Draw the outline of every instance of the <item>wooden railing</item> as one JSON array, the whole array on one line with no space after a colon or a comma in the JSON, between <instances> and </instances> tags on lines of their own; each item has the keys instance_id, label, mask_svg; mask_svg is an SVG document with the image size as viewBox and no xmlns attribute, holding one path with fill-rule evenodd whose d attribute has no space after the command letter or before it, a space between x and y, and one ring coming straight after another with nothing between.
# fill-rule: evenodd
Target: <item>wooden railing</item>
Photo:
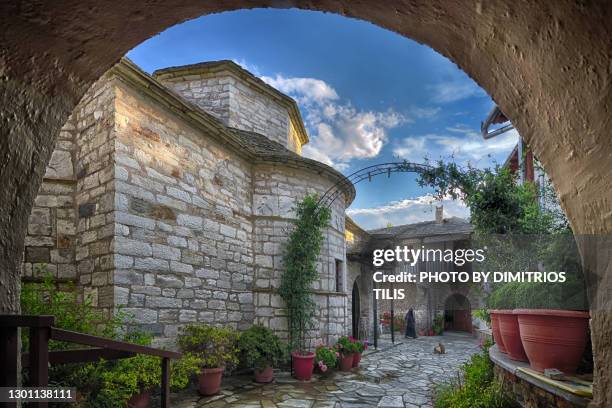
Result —
<instances>
[{"instance_id":1,"label":"wooden railing","mask_svg":"<svg viewBox=\"0 0 612 408\"><path fill-rule=\"evenodd\" d=\"M98 361L102 359L107 360L113 360L132 357L138 354L144 354L160 357L162 373L161 384L161 404L163 408L169 407L170 381L170 359L181 358L180 353L74 332L53 327L54 323L54 316L0 315L0 387L17 387L20 374L18 362L18 328L29 328L30 333L29 352L21 355L21 367L29 369L29 384L25 385L32 387L46 387L48 383L48 370L49 364L61 364ZM50 351L48 346L49 340L63 341L88 346L90 348ZM47 407L49 403L43 402L28 404L33 407ZM17 405L13 404L5 406L13 407Z\"/></svg>"}]
</instances>

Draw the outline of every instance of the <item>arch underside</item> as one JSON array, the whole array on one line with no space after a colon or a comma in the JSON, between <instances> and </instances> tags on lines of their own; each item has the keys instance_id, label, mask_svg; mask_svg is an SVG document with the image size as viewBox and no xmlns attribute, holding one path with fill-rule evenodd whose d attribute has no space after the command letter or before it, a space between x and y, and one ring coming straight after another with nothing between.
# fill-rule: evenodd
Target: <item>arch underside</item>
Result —
<instances>
[{"instance_id":1,"label":"arch underside","mask_svg":"<svg viewBox=\"0 0 612 408\"><path fill-rule=\"evenodd\" d=\"M552 178L564 208L576 234L612 234L612 143L610 139L612 100L609 56L612 50L611 3L562 0L551 2L515 2L502 0L453 2L445 0L391 0L387 2L355 2L348 0L272 1L222 0L205 2L192 0L137 2L111 0L101 3L91 0L67 0L59 2L25 1L0 4L0 28L3 40L0 55L0 83L2 110L0 120L0 248L0 313L19 312L19 275L27 220L60 128L89 86L134 46L174 24L206 14L243 8L264 7L293 7L330 12L366 20L428 45L452 60L489 93L504 113L513 123ZM595 358L595 395L598 406L612 405L612 380L609 375L610 336L612 332L612 269L610 240L593 242L592 236L581 236L579 242L591 289L592 335Z\"/></svg>"}]
</instances>

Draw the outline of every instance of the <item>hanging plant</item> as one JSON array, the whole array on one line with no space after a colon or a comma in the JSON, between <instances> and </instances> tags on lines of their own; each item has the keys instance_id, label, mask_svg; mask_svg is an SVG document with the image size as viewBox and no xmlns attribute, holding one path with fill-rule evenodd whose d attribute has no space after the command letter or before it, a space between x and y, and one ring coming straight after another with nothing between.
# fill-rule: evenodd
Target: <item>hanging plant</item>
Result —
<instances>
[{"instance_id":1,"label":"hanging plant","mask_svg":"<svg viewBox=\"0 0 612 408\"><path fill-rule=\"evenodd\" d=\"M331 216L330 208L318 206L318 195L307 195L295 206L296 218L293 222L294 227L290 234L284 257L285 270L281 278L279 293L285 303L288 313L290 337L290 346L293 351L306 352L306 332L311 329L315 310L315 303L312 297L312 285L318 278L317 261L324 238L322 231L328 226Z\"/></svg>"}]
</instances>

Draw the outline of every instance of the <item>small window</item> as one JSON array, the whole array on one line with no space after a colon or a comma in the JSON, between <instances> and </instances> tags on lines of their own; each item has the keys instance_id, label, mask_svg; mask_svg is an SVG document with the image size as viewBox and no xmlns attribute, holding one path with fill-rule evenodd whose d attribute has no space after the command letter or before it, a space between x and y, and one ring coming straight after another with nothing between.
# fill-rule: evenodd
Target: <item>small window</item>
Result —
<instances>
[{"instance_id":1,"label":"small window","mask_svg":"<svg viewBox=\"0 0 612 408\"><path fill-rule=\"evenodd\" d=\"M343 261L336 258L335 263L335 276L336 288L336 292L343 292L344 288L343 287Z\"/></svg>"}]
</instances>

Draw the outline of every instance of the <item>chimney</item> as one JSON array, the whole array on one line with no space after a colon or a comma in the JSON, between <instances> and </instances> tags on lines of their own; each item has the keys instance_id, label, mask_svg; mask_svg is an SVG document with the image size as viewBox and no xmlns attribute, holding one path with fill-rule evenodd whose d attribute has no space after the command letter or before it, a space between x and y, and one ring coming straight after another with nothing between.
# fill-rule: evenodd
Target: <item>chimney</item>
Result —
<instances>
[{"instance_id":1,"label":"chimney","mask_svg":"<svg viewBox=\"0 0 612 408\"><path fill-rule=\"evenodd\" d=\"M440 224L443 223L443 218L444 220L443 213L443 205L439 205L441 206L436 206L435 211L436 209L435 215L435 219L436 223Z\"/></svg>"}]
</instances>

